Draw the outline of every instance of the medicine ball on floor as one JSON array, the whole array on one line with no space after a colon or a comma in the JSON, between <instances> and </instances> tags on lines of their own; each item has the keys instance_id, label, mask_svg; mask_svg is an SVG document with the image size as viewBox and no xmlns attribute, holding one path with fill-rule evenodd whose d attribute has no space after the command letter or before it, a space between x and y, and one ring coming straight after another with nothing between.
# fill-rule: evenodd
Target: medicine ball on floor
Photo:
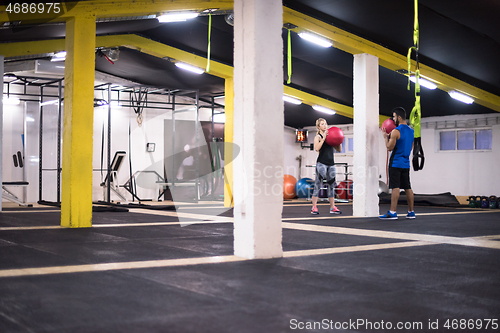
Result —
<instances>
[{"instance_id":1,"label":"medicine ball on floor","mask_svg":"<svg viewBox=\"0 0 500 333\"><path fill-rule=\"evenodd\" d=\"M300 198L310 198L312 195L314 189L314 185L315 181L310 178L303 178L296 182L295 189L296 195Z\"/></svg>"},{"instance_id":2,"label":"medicine ball on floor","mask_svg":"<svg viewBox=\"0 0 500 333\"><path fill-rule=\"evenodd\" d=\"M349 179L348 179L339 183L337 187L336 192L340 200L341 199L353 199L353 181Z\"/></svg>"},{"instance_id":3,"label":"medicine ball on floor","mask_svg":"<svg viewBox=\"0 0 500 333\"><path fill-rule=\"evenodd\" d=\"M296 197L295 188L295 186L297 182L296 178L290 175L284 175L283 194L284 199L292 199Z\"/></svg>"}]
</instances>

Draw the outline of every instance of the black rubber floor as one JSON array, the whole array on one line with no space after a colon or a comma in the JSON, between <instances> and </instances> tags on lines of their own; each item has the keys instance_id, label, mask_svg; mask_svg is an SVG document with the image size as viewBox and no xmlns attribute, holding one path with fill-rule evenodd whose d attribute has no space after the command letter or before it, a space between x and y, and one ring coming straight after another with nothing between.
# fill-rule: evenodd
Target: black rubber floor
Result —
<instances>
[{"instance_id":1,"label":"black rubber floor","mask_svg":"<svg viewBox=\"0 0 500 333\"><path fill-rule=\"evenodd\" d=\"M291 229L283 229L283 252L331 248L346 249L345 252L249 261L60 274L32 275L22 273L18 276L0 277L0 332L318 332L500 332L500 249L490 245L500 240L500 212L458 208L416 207L417 220L404 220L405 206L399 208L400 220L383 222L377 218L353 218L351 205L339 205L343 215L329 217L327 205L320 205L320 216L310 216L310 205L289 201L284 207L283 223L339 227L362 231L385 231L416 235L445 236L472 240L467 246L442 243L416 244L407 239ZM233 254L232 223L177 224L177 217L139 213L102 212L93 214L94 228L78 229L58 229L60 212L6 212L0 213L0 274L17 269L75 265L139 262L155 260L229 256ZM208 215L211 207L188 212ZM396 248L365 248L378 245ZM388 206L381 206L381 214L387 210ZM490 243L473 242L488 239ZM222 215L232 216L230 210Z\"/></svg>"}]
</instances>

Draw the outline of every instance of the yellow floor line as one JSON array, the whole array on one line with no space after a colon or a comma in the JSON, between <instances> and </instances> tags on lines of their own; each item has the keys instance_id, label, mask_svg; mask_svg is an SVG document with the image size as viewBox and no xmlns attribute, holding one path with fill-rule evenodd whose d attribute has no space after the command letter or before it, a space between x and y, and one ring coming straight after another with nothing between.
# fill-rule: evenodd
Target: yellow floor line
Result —
<instances>
[{"instance_id":1,"label":"yellow floor line","mask_svg":"<svg viewBox=\"0 0 500 333\"><path fill-rule=\"evenodd\" d=\"M341 253L354 252L375 250L384 249L391 249L408 247L430 245L437 245L435 243L420 241L409 242L403 242L393 243L379 244L363 245L357 246L337 247L333 248L313 249L306 250L288 251L283 253L283 257L287 258L294 257L308 256L315 255L330 254Z\"/></svg>"},{"instance_id":2,"label":"yellow floor line","mask_svg":"<svg viewBox=\"0 0 500 333\"><path fill-rule=\"evenodd\" d=\"M245 258L239 257L232 255L226 256L219 256L196 258L174 259L143 261L110 263L45 267L0 270L0 278L5 277L35 276L44 275L106 271L134 269L186 266L220 263L237 262L249 260ZM423 242L402 242L398 243L367 245L317 249L297 251L287 251L282 254L284 258L329 254L389 249L408 247L414 246L433 245L433 243Z\"/></svg>"},{"instance_id":3,"label":"yellow floor line","mask_svg":"<svg viewBox=\"0 0 500 333\"><path fill-rule=\"evenodd\" d=\"M478 239L488 239L492 240L499 239L500 241L500 235L490 235L486 236L482 236L472 237L469 238Z\"/></svg>"},{"instance_id":4,"label":"yellow floor line","mask_svg":"<svg viewBox=\"0 0 500 333\"><path fill-rule=\"evenodd\" d=\"M124 227L133 227L156 226L164 226L175 225L180 226L184 223L178 222L146 222L140 223L127 223L105 224L93 224L92 227L97 228ZM70 229L66 227L56 226L29 226L27 227L0 227L0 231L25 230L35 230L58 229ZM197 221L190 221L189 224L209 224L232 223L229 221L215 221L199 220Z\"/></svg>"},{"instance_id":5,"label":"yellow floor line","mask_svg":"<svg viewBox=\"0 0 500 333\"><path fill-rule=\"evenodd\" d=\"M60 212L60 210L39 210L33 209L31 210L26 210L12 211L8 211L2 210L1 212L2 214L17 213L37 213L54 212Z\"/></svg>"},{"instance_id":6,"label":"yellow floor line","mask_svg":"<svg viewBox=\"0 0 500 333\"><path fill-rule=\"evenodd\" d=\"M180 218L184 218L198 220L202 219L205 220L213 220L230 222L234 221L232 217L227 217L216 215L206 215L191 213L187 213L171 211L160 211L144 209L130 209L130 212L135 213L147 214L154 215L175 217Z\"/></svg>"},{"instance_id":7,"label":"yellow floor line","mask_svg":"<svg viewBox=\"0 0 500 333\"><path fill-rule=\"evenodd\" d=\"M312 216L292 218L283 218L282 221L289 221L312 220L317 220L330 219L334 220L339 219L350 219L354 218L367 219L377 219L379 216L369 217L360 217L348 215L340 215L328 214L325 216ZM419 216L428 216L449 215L469 214L486 213L496 213L494 212L500 213L500 211L490 210L485 210L483 211L468 211L446 212L417 213L417 220ZM399 220L404 221L406 220L405 216L399 214Z\"/></svg>"},{"instance_id":8,"label":"yellow floor line","mask_svg":"<svg viewBox=\"0 0 500 333\"><path fill-rule=\"evenodd\" d=\"M4 231L21 230L38 230L57 229L63 229L63 227L59 226L26 226L22 227L0 227L0 231Z\"/></svg>"},{"instance_id":9,"label":"yellow floor line","mask_svg":"<svg viewBox=\"0 0 500 333\"><path fill-rule=\"evenodd\" d=\"M231 255L229 256L221 256L194 258L157 260L128 262L109 263L95 264L79 265L59 266L2 270L0 270L0 277L32 276L39 275L59 274L70 273L76 273L104 271L147 268L168 267L218 263L242 261L247 260L247 259Z\"/></svg>"},{"instance_id":10,"label":"yellow floor line","mask_svg":"<svg viewBox=\"0 0 500 333\"><path fill-rule=\"evenodd\" d=\"M283 222L283 228L305 231L310 231L342 234L358 236L376 237L383 238L397 239L429 242L439 244L448 244L468 246L482 247L496 249L500 249L500 242L489 240L484 240L465 237L457 237L433 235L409 233L386 231L362 229L327 226L322 226L306 224L290 223Z\"/></svg>"}]
</instances>

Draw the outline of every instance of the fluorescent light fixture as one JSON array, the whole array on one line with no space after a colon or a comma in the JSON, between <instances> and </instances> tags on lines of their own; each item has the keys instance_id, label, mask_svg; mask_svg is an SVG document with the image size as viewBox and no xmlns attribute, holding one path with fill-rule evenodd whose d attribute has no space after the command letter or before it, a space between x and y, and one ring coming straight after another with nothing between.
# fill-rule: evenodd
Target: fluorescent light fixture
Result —
<instances>
[{"instance_id":1,"label":"fluorescent light fixture","mask_svg":"<svg viewBox=\"0 0 500 333\"><path fill-rule=\"evenodd\" d=\"M190 71L196 74L201 74L205 72L203 69L193 66L180 62L176 62L175 65L180 68Z\"/></svg>"},{"instance_id":2,"label":"fluorescent light fixture","mask_svg":"<svg viewBox=\"0 0 500 333\"><path fill-rule=\"evenodd\" d=\"M55 54L54 55L51 59L52 62L60 61L64 61L66 57L67 52L66 51L62 51Z\"/></svg>"},{"instance_id":3,"label":"fluorescent light fixture","mask_svg":"<svg viewBox=\"0 0 500 333\"><path fill-rule=\"evenodd\" d=\"M175 13L170 13L157 16L157 18L160 23L177 22L186 21L187 19L191 19L197 17L199 14L195 12L179 12Z\"/></svg>"},{"instance_id":4,"label":"fluorescent light fixture","mask_svg":"<svg viewBox=\"0 0 500 333\"><path fill-rule=\"evenodd\" d=\"M59 100L55 99L56 100L50 100L40 103L40 107L41 106L53 105L58 104Z\"/></svg>"},{"instance_id":5,"label":"fluorescent light fixture","mask_svg":"<svg viewBox=\"0 0 500 333\"><path fill-rule=\"evenodd\" d=\"M285 95L283 95L282 99L286 102L292 103L293 104L298 105L302 104L302 101L298 99Z\"/></svg>"},{"instance_id":6,"label":"fluorescent light fixture","mask_svg":"<svg viewBox=\"0 0 500 333\"><path fill-rule=\"evenodd\" d=\"M298 34L301 38L326 48L329 47L333 46L332 42L325 38L315 34L306 32L302 32Z\"/></svg>"},{"instance_id":7,"label":"fluorescent light fixture","mask_svg":"<svg viewBox=\"0 0 500 333\"><path fill-rule=\"evenodd\" d=\"M214 114L213 118L213 122L216 123L225 123L226 121L225 113L217 113L219 114Z\"/></svg>"},{"instance_id":8,"label":"fluorescent light fixture","mask_svg":"<svg viewBox=\"0 0 500 333\"><path fill-rule=\"evenodd\" d=\"M225 95L221 95L219 96L215 96L214 99L221 99L227 97Z\"/></svg>"},{"instance_id":9,"label":"fluorescent light fixture","mask_svg":"<svg viewBox=\"0 0 500 333\"><path fill-rule=\"evenodd\" d=\"M451 97L457 100L467 104L472 104L474 101L474 99L464 94L460 93L456 91L450 91L448 92Z\"/></svg>"},{"instance_id":10,"label":"fluorescent light fixture","mask_svg":"<svg viewBox=\"0 0 500 333\"><path fill-rule=\"evenodd\" d=\"M419 78L419 84L424 87L429 89L433 90L437 88L437 85L432 82L425 79ZM416 83L416 78L415 76L411 76L409 80L415 83Z\"/></svg>"},{"instance_id":11,"label":"fluorescent light fixture","mask_svg":"<svg viewBox=\"0 0 500 333\"><path fill-rule=\"evenodd\" d=\"M20 103L20 99L16 97L9 96L9 97L1 99L4 105L19 105Z\"/></svg>"},{"instance_id":12,"label":"fluorescent light fixture","mask_svg":"<svg viewBox=\"0 0 500 333\"><path fill-rule=\"evenodd\" d=\"M36 120L34 118L27 116L26 119L27 122L33 122Z\"/></svg>"},{"instance_id":13,"label":"fluorescent light fixture","mask_svg":"<svg viewBox=\"0 0 500 333\"><path fill-rule=\"evenodd\" d=\"M120 108L123 106L118 102L120 101L110 101L112 102L110 104L111 108L115 109Z\"/></svg>"},{"instance_id":14,"label":"fluorescent light fixture","mask_svg":"<svg viewBox=\"0 0 500 333\"><path fill-rule=\"evenodd\" d=\"M319 105L314 105L312 106L314 110L325 113L331 115L337 114L335 113L337 112L333 110Z\"/></svg>"}]
</instances>

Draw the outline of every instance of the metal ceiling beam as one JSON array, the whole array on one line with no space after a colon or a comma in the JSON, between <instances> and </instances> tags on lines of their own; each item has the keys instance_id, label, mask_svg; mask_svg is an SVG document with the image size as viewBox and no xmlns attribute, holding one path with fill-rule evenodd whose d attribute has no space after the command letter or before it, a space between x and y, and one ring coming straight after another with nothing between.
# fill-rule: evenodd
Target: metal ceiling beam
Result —
<instances>
[{"instance_id":1,"label":"metal ceiling beam","mask_svg":"<svg viewBox=\"0 0 500 333\"><path fill-rule=\"evenodd\" d=\"M346 52L353 54L367 53L378 57L380 65L394 71L403 70L408 68L407 59L405 55L401 55L384 47L321 21L286 7L283 7L283 20L284 24L289 23L298 27L290 30L297 32L309 31L323 36L333 42L333 46ZM474 98L474 102L496 111L500 112L500 96L495 95L466 83L446 74L420 63L420 73L422 77L437 84L438 88L447 92L452 90L456 90L466 94ZM416 61L412 60L412 68L415 68Z\"/></svg>"},{"instance_id":2,"label":"metal ceiling beam","mask_svg":"<svg viewBox=\"0 0 500 333\"><path fill-rule=\"evenodd\" d=\"M65 10L64 14L57 16L45 13L25 14L8 14L5 10L7 6L0 6L0 22L33 20L38 21L64 21L68 18L77 15L94 15L99 18L148 15L161 13L166 11L187 10L201 11L210 8L218 8L218 10L233 10L233 0L204 1L200 0L138 0L132 2L128 0L95 0L66 3L61 3ZM405 55L401 55L384 47L338 28L289 8L283 6L283 21L297 26L293 31L298 32L306 30L319 34L333 41L335 47L352 54L367 53L378 57L380 65L394 71L407 69L407 59ZM437 84L439 89L446 91L457 90L473 97L476 103L500 112L500 97L471 85L423 64L419 64L421 76ZM415 61L412 60L412 66L415 67Z\"/></svg>"},{"instance_id":3,"label":"metal ceiling beam","mask_svg":"<svg viewBox=\"0 0 500 333\"><path fill-rule=\"evenodd\" d=\"M205 68L207 60L206 58L139 36L138 35L122 35L96 36L96 47L127 47L157 57L174 59L201 68ZM64 50L64 39L53 40L7 43L0 44L0 53L8 57L35 54L49 53ZM285 85L284 88L284 93L299 99L305 104L311 105L320 105L334 110L340 115L353 118L353 107L337 103L331 101L302 91ZM210 74L216 76L226 79L233 77L233 67L211 60L210 63ZM380 120L381 123L389 117L381 115Z\"/></svg>"}]
</instances>

